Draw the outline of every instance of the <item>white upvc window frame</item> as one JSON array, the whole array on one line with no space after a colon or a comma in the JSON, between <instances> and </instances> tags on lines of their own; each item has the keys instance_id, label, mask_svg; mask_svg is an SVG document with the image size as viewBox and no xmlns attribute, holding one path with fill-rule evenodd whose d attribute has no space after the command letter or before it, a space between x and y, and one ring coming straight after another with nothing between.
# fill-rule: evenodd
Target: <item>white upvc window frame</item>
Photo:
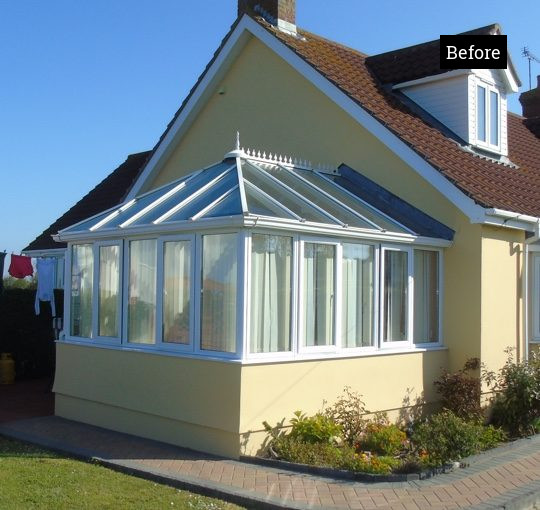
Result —
<instances>
[{"instance_id":1,"label":"white upvc window frame","mask_svg":"<svg viewBox=\"0 0 540 510\"><path fill-rule=\"evenodd\" d=\"M299 235L291 232L270 230L248 230L245 234L245 273L244 288L245 302L245 319L243 325L244 330L243 355L243 360L263 360L271 358L276 360L280 359L287 360L296 355L298 351L297 346L297 322L298 320L296 315L298 294L298 267ZM251 351L250 339L251 317L251 308L252 304L251 293L252 235L263 235L290 238L292 250L291 261L291 270L290 323L289 327L290 343L290 350L277 352L265 352L257 353Z\"/></svg>"},{"instance_id":2,"label":"white upvc window frame","mask_svg":"<svg viewBox=\"0 0 540 510\"><path fill-rule=\"evenodd\" d=\"M414 275L414 251L429 251L437 253L438 267L438 342L415 342L414 333L414 309L411 311L413 312L412 319L413 323L412 338L412 343L414 348L419 348L428 349L431 347L441 347L443 344L443 332L444 288L444 253L442 249L428 246L414 246L412 252L413 262L413 280L416 281L416 275ZM414 299L414 287L413 289L413 301Z\"/></svg>"},{"instance_id":3,"label":"white upvc window frame","mask_svg":"<svg viewBox=\"0 0 540 510\"><path fill-rule=\"evenodd\" d=\"M298 275L296 319L297 329L297 349L299 355L334 353L341 350L341 325L337 318L337 311L340 310L341 294L341 272L339 267L342 256L342 244L340 239L334 239L322 237L301 236L299 240L298 261ZM334 246L335 250L334 265L334 273L333 326L332 324L333 333L332 344L320 346L303 346L303 337L304 333L303 328L302 314L304 301L304 296L302 291L304 282L304 252L306 243L315 244L321 244Z\"/></svg>"},{"instance_id":4,"label":"white upvc window frame","mask_svg":"<svg viewBox=\"0 0 540 510\"><path fill-rule=\"evenodd\" d=\"M392 349L413 348L413 342L414 298L414 272L413 249L409 246L406 247L398 245L386 245L382 244L380 252L379 293L379 307L380 311L379 318L379 349L384 350ZM385 315L384 292L383 288L385 277L385 252L399 252L407 254L407 307L406 318L407 322L406 329L406 340L391 341L384 339L384 321Z\"/></svg>"},{"instance_id":5,"label":"white upvc window frame","mask_svg":"<svg viewBox=\"0 0 540 510\"><path fill-rule=\"evenodd\" d=\"M342 321L340 316L339 321L339 348L340 352L352 355L374 352L379 349L379 330L380 326L379 322L380 306L380 267L381 247L380 243L351 239L340 239L341 246L340 259L338 262L338 267L340 287L338 291L340 295L340 310L341 308L343 289L343 278L342 274L343 266L343 244L354 244L366 246L372 246L374 250L373 253L374 258L373 265L373 311L372 315L373 327L372 333L371 346L353 347L344 347L342 344Z\"/></svg>"},{"instance_id":6,"label":"white upvc window frame","mask_svg":"<svg viewBox=\"0 0 540 510\"><path fill-rule=\"evenodd\" d=\"M199 356L211 358L219 358L227 360L238 360L242 358L242 351L246 334L244 317L245 299L246 243L246 233L245 229L241 230L235 229L223 229L221 230L210 230L196 236L195 283L194 287L195 295L194 304L196 312L196 321L194 329L195 336L193 353ZM202 315L201 311L202 283L202 279L203 237L211 235L224 235L226 234L235 234L237 243L237 252L238 256L237 263L236 306L236 351L231 353L221 351L205 350L201 348L201 321Z\"/></svg>"},{"instance_id":7,"label":"white upvc window frame","mask_svg":"<svg viewBox=\"0 0 540 510\"><path fill-rule=\"evenodd\" d=\"M121 344L124 330L124 324L122 319L123 315L124 287L123 281L124 251L124 244L122 240L109 240L107 241L99 241L93 243L94 270L93 281L93 286L92 327L92 340L98 343L113 344L117 345ZM117 314L118 334L116 337L103 336L99 335L99 291L100 269L100 247L118 246L119 250L119 294L117 300L118 310Z\"/></svg>"},{"instance_id":8,"label":"white upvc window frame","mask_svg":"<svg viewBox=\"0 0 540 510\"><path fill-rule=\"evenodd\" d=\"M530 312L531 318L531 343L540 343L540 251L531 251L532 267L531 283L530 287L532 292L531 301L531 308Z\"/></svg>"},{"instance_id":9,"label":"white upvc window frame","mask_svg":"<svg viewBox=\"0 0 540 510\"><path fill-rule=\"evenodd\" d=\"M122 331L121 344L129 349L147 351L155 351L158 347L158 332L159 312L157 302L158 295L157 295L159 271L158 246L159 237L155 236L142 236L140 237L132 237L124 239L124 244L123 283L122 287L123 291L122 310ZM136 241L144 241L149 240L156 241L156 283L155 287L156 297L156 313L154 337L156 341L152 344L129 342L128 337L129 332L128 329L129 287L131 242Z\"/></svg>"},{"instance_id":10,"label":"white upvc window frame","mask_svg":"<svg viewBox=\"0 0 540 510\"><path fill-rule=\"evenodd\" d=\"M481 148L497 152L501 152L501 94L496 86L483 80L477 79L475 85L475 123L476 127L475 131L476 135L476 145ZM478 90L479 86L485 90L485 122L486 140L481 140L479 137L478 123L479 109L479 97ZM491 144L491 93L495 93L497 96L497 108L498 144Z\"/></svg>"},{"instance_id":11,"label":"white upvc window frame","mask_svg":"<svg viewBox=\"0 0 540 510\"><path fill-rule=\"evenodd\" d=\"M157 243L157 285L156 308L156 327L157 327L155 348L165 351L190 353L194 351L195 339L195 326L198 314L195 305L195 296L197 295L196 282L197 281L195 269L196 263L196 235L190 234L178 234L180 235L163 236L158 238ZM184 344L172 343L163 341L163 318L164 310L163 306L164 298L165 266L164 264L165 244L171 242L184 242L186 241L190 242L189 291L190 298L189 317L189 344Z\"/></svg>"}]
</instances>

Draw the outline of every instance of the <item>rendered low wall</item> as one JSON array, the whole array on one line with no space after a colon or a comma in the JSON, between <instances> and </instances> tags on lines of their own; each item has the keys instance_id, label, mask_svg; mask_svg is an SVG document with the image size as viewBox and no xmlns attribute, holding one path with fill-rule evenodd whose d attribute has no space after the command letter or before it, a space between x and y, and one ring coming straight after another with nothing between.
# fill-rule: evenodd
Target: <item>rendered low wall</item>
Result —
<instances>
[{"instance_id":1,"label":"rendered low wall","mask_svg":"<svg viewBox=\"0 0 540 510\"><path fill-rule=\"evenodd\" d=\"M441 374L441 370L448 367L448 349L430 351L370 356L352 358L251 365L242 367L240 429L242 453L255 454L267 435L262 424L264 420L273 425L284 419L286 425L297 409L311 415L322 409L324 402L331 405L347 386L361 394L369 412L387 411L392 420L407 416L409 408L421 400L433 404L438 400L433 383Z\"/></svg>"},{"instance_id":2,"label":"rendered low wall","mask_svg":"<svg viewBox=\"0 0 540 510\"><path fill-rule=\"evenodd\" d=\"M276 423L284 418L287 423L296 409L312 414L320 410L324 402L333 403L347 385L362 394L369 411L388 411L393 419L399 417L401 408L416 404L419 397L431 403L436 400L433 383L448 362L448 351L444 349L432 351L359 357L355 358L286 362L249 365L118 350L71 344L57 343L57 370L54 388L56 395L56 414L62 417L194 449L233 458L245 453L252 454L258 452L266 436L261 422Z\"/></svg>"},{"instance_id":3,"label":"rendered low wall","mask_svg":"<svg viewBox=\"0 0 540 510\"><path fill-rule=\"evenodd\" d=\"M235 364L127 351L123 351L69 344L57 343L57 367L54 388L56 395L56 414L66 418L136 435L225 456L236 457L240 451L238 446L240 381L240 366Z\"/></svg>"}]
</instances>

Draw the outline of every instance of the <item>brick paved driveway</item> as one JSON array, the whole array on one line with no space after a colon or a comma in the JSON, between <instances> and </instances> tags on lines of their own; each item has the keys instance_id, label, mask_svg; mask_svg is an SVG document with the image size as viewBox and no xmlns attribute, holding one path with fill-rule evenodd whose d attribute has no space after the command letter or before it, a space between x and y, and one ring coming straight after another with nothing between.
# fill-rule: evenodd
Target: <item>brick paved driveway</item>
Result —
<instances>
[{"instance_id":1,"label":"brick paved driveway","mask_svg":"<svg viewBox=\"0 0 540 510\"><path fill-rule=\"evenodd\" d=\"M0 424L0 433L87 458L97 458L105 464L118 469L127 470L181 487L228 499L246 506L264 508L325 508L405 510L471 508L477 509L502 508L532 508L540 499L540 436L520 441L479 456L470 467L427 480L393 483L380 483L372 484L319 477L252 465L227 459L222 459L176 447L54 417L43 417Z\"/></svg>"}]
</instances>

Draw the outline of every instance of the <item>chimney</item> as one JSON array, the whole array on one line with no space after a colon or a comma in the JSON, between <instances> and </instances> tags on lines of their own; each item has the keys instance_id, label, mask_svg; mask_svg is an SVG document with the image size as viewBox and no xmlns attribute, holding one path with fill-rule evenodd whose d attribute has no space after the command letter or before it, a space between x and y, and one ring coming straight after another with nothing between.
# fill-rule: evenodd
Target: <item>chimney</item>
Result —
<instances>
[{"instance_id":1,"label":"chimney","mask_svg":"<svg viewBox=\"0 0 540 510\"><path fill-rule=\"evenodd\" d=\"M524 123L530 131L540 138L540 76L537 76L537 87L521 94L519 98L521 103L525 119Z\"/></svg>"},{"instance_id":2,"label":"chimney","mask_svg":"<svg viewBox=\"0 0 540 510\"><path fill-rule=\"evenodd\" d=\"M540 117L540 74L537 78L537 87L521 94L519 98L523 111L523 116L527 118Z\"/></svg>"},{"instance_id":3,"label":"chimney","mask_svg":"<svg viewBox=\"0 0 540 510\"><path fill-rule=\"evenodd\" d=\"M238 0L238 15L239 17L246 13L251 15L263 17L266 21L284 31L296 35L296 0Z\"/></svg>"}]
</instances>

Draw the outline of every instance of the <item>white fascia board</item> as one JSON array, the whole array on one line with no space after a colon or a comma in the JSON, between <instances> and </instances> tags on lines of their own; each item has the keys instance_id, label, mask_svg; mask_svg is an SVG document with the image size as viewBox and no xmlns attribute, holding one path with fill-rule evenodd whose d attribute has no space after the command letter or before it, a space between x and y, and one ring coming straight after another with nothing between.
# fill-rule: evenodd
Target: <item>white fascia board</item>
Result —
<instances>
[{"instance_id":1,"label":"white fascia board","mask_svg":"<svg viewBox=\"0 0 540 510\"><path fill-rule=\"evenodd\" d=\"M393 90L405 88L413 86L420 85L437 81L440 81L456 77L472 74L472 69L458 69L439 74L427 76L425 77L396 84L392 88Z\"/></svg>"},{"instance_id":2,"label":"white fascia board","mask_svg":"<svg viewBox=\"0 0 540 510\"><path fill-rule=\"evenodd\" d=\"M245 15L239 23L226 42L213 63L203 77L162 141L156 149L127 196L126 200L136 197L145 183L162 168L168 157L189 128L199 112L206 102L215 87L224 76L235 59L247 43L250 37L250 31L245 28L249 21L255 23L249 16Z\"/></svg>"},{"instance_id":3,"label":"white fascia board","mask_svg":"<svg viewBox=\"0 0 540 510\"><path fill-rule=\"evenodd\" d=\"M540 223L540 218L532 216L495 208L488 209L485 209L485 218L483 223L491 225L503 226L516 229L536 232Z\"/></svg>"},{"instance_id":4,"label":"white fascia board","mask_svg":"<svg viewBox=\"0 0 540 510\"><path fill-rule=\"evenodd\" d=\"M66 248L54 248L56 249L42 250L30 250L22 251L23 254L34 258L43 257L60 257L64 256L66 252Z\"/></svg>"}]
</instances>

